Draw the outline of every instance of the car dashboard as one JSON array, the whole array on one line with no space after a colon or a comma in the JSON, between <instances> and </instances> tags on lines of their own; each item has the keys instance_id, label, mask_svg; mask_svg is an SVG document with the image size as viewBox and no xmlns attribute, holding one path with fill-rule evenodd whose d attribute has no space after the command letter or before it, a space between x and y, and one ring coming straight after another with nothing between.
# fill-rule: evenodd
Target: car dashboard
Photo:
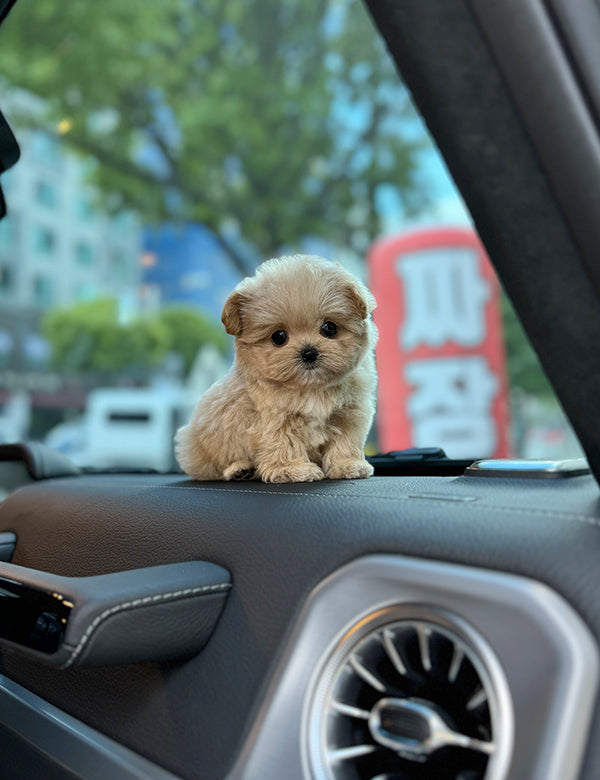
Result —
<instances>
[{"instance_id":1,"label":"car dashboard","mask_svg":"<svg viewBox=\"0 0 600 780\"><path fill-rule=\"evenodd\" d=\"M30 771L42 755L59 777L147 777L346 780L368 778L573 778L598 776L597 641L600 617L597 605L600 508L597 485L589 473L554 479L490 472L494 476L378 476L365 480L279 485L256 483L196 483L176 474L77 474L39 479L11 492L0 506L1 540L16 543L9 563L0 564L0 576L35 572L34 585L55 576L61 585L122 573L145 577L142 611L153 617L139 628L123 623L129 646L142 630L147 654L129 658L120 650L119 615L105 609L96 620L106 631L76 663L56 665L50 657L2 638L2 676L0 687L2 738ZM198 649L180 638L194 632L192 611L174 619L173 606L156 613L147 602L162 592L164 570L195 563L217 568L231 579Z\"/></svg>"}]
</instances>

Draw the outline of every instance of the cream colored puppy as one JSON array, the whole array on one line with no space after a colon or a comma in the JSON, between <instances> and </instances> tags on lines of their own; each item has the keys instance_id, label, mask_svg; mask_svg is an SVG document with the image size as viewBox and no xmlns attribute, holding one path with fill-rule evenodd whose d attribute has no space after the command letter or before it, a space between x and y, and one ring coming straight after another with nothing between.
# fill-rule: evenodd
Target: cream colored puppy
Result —
<instances>
[{"instance_id":1,"label":"cream colored puppy","mask_svg":"<svg viewBox=\"0 0 600 780\"><path fill-rule=\"evenodd\" d=\"M266 482L302 482L329 479L370 477L374 469L364 458L364 444L374 415L376 380L374 349L377 332L370 316L376 302L366 287L339 265L314 256L298 255L266 261L252 276L239 283L225 303L221 318L228 333L235 335L235 362L226 377L212 386L199 401L188 425L179 429L175 437L177 458L184 471L197 480L261 479Z\"/></svg>"}]
</instances>

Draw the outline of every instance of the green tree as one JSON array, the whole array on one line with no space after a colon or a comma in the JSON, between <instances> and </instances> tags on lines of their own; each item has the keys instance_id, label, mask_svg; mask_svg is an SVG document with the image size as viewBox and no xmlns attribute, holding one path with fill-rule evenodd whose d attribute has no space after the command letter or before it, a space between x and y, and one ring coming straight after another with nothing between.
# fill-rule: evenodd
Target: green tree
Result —
<instances>
[{"instance_id":1,"label":"green tree","mask_svg":"<svg viewBox=\"0 0 600 780\"><path fill-rule=\"evenodd\" d=\"M217 326L204 314L190 308L182 307L167 307L160 312L159 321L166 331L168 339L168 351L179 354L183 359L183 373L188 374L200 348L207 344L212 344L225 354L230 347L230 340L222 327Z\"/></svg>"},{"instance_id":2,"label":"green tree","mask_svg":"<svg viewBox=\"0 0 600 780\"><path fill-rule=\"evenodd\" d=\"M381 213L394 201L410 215L425 202L424 187L415 170L424 137L401 83L361 4L356 0L105 0L100 4L83 0L40 0L18 3L1 29L0 68L8 86L19 86L44 99L43 114L12 113L17 123L65 130L65 141L99 161L91 175L113 208L132 207L148 218L200 221L212 229L237 265L246 270L238 239L242 235L265 258L311 234L362 252L381 230ZM398 131L408 126L404 138Z\"/></svg>"},{"instance_id":3,"label":"green tree","mask_svg":"<svg viewBox=\"0 0 600 780\"><path fill-rule=\"evenodd\" d=\"M504 331L504 339L507 357L507 366L509 386L511 390L537 397L541 400L549 401L555 399L555 394L523 329L515 311L507 296L503 293L501 302Z\"/></svg>"},{"instance_id":4,"label":"green tree","mask_svg":"<svg viewBox=\"0 0 600 780\"><path fill-rule=\"evenodd\" d=\"M54 310L48 313L42 322L42 331L52 347L52 363L67 373L98 374L106 376L136 372L147 372L158 365L169 347L169 335L165 326L155 319L144 319L125 324L119 323L117 302L109 299L102 299L87 303L80 303L68 308Z\"/></svg>"},{"instance_id":5,"label":"green tree","mask_svg":"<svg viewBox=\"0 0 600 780\"><path fill-rule=\"evenodd\" d=\"M159 366L169 351L182 356L184 373L188 373L199 349L206 344L214 344L221 352L226 352L230 342L224 331L215 325L201 312L186 307L168 307L155 317L139 318L127 323L119 323L117 302L110 299L102 299L49 312L44 319L42 329L52 348L52 364L69 373L101 375L108 379L118 376L134 375L138 378L147 378L151 372Z\"/></svg>"}]
</instances>

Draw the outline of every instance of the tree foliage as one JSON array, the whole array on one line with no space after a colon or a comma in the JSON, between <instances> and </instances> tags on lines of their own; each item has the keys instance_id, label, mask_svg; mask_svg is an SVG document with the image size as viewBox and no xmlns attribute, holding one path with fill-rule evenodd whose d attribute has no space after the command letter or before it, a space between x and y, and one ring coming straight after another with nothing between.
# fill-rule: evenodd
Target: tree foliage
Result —
<instances>
[{"instance_id":1,"label":"tree foliage","mask_svg":"<svg viewBox=\"0 0 600 780\"><path fill-rule=\"evenodd\" d=\"M189 370L198 350L205 344L212 343L224 352L227 347L226 337L200 312L182 307L167 309L154 317L137 319L131 322L119 323L118 304L109 298L86 303L80 303L68 308L54 310L48 313L43 322L43 332L52 347L52 362L66 373L100 374L105 377L126 376L147 377L161 362L169 352L182 355L184 372Z\"/></svg>"},{"instance_id":2,"label":"tree foliage","mask_svg":"<svg viewBox=\"0 0 600 780\"><path fill-rule=\"evenodd\" d=\"M183 373L187 374L191 368L200 348L207 344L212 344L225 354L231 346L230 339L222 327L215 326L211 320L198 310L180 306L173 306L162 309L158 320L167 334L167 351L178 354L183 358Z\"/></svg>"},{"instance_id":3,"label":"tree foliage","mask_svg":"<svg viewBox=\"0 0 600 780\"><path fill-rule=\"evenodd\" d=\"M554 392L524 331L513 307L506 295L502 295L502 313L504 329L504 339L507 357L508 380L511 390L519 392L546 400L554 399Z\"/></svg>"},{"instance_id":4,"label":"tree foliage","mask_svg":"<svg viewBox=\"0 0 600 780\"><path fill-rule=\"evenodd\" d=\"M415 164L424 139L418 125L397 121L414 116L406 93L359 0L106 0L98 4L83 0L40 0L18 3L1 29L0 70L9 83L45 98L44 116L17 116L18 122L70 129L64 140L98 160L93 177L114 208L131 207L158 221L166 218L197 221L209 226L237 260L235 234L245 236L263 256L272 255L280 246L297 244L307 234L318 235L335 244L363 251L380 231L382 203L396 202L407 213L415 213L426 198Z\"/></svg>"}]
</instances>

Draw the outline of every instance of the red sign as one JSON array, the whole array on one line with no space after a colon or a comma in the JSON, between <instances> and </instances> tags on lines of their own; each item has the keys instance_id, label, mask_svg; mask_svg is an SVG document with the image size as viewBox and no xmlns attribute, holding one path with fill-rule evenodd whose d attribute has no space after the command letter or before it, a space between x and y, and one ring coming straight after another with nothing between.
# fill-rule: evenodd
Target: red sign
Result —
<instances>
[{"instance_id":1,"label":"red sign","mask_svg":"<svg viewBox=\"0 0 600 780\"><path fill-rule=\"evenodd\" d=\"M426 230L384 239L374 244L368 258L371 288L378 302L374 315L380 333L377 350L378 384L377 428L379 450L384 452L411 447L440 446L453 458L508 457L509 453L507 389L500 306L500 289L494 271L476 234L470 229L443 228Z\"/></svg>"}]
</instances>

